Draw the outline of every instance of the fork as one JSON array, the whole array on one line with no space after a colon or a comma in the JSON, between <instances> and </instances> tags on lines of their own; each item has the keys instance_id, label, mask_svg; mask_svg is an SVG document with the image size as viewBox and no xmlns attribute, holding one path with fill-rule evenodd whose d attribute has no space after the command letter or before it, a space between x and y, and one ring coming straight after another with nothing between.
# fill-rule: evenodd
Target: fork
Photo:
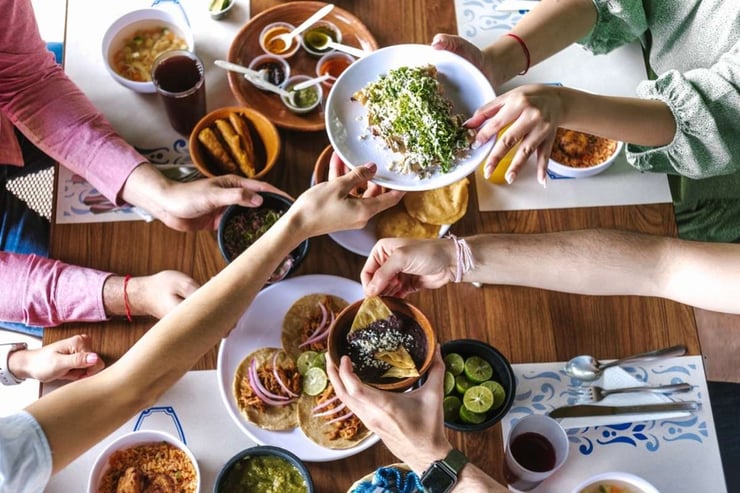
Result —
<instances>
[{"instance_id":1,"label":"fork","mask_svg":"<svg viewBox=\"0 0 740 493\"><path fill-rule=\"evenodd\" d=\"M629 387L613 389L605 389L599 386L594 385L586 388L578 389L577 393L581 395L584 399L595 402L599 402L609 395L616 394L638 392L661 393L687 392L692 389L692 385L688 383L673 384L656 386L649 386Z\"/></svg>"}]
</instances>

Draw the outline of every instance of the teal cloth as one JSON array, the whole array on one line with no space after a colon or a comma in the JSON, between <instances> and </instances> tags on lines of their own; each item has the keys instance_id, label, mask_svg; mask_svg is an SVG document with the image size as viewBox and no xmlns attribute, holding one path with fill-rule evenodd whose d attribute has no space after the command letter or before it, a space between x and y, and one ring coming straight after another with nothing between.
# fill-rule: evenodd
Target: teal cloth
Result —
<instances>
[{"instance_id":1,"label":"teal cloth","mask_svg":"<svg viewBox=\"0 0 740 493\"><path fill-rule=\"evenodd\" d=\"M390 466L386 466L376 470L371 479L361 482L352 489L350 493L423 493L425 490L421 484L419 477L412 471L406 471Z\"/></svg>"},{"instance_id":2,"label":"teal cloth","mask_svg":"<svg viewBox=\"0 0 740 493\"><path fill-rule=\"evenodd\" d=\"M579 42L594 53L605 53L625 44L639 39L646 51L651 69L657 78L639 83L636 91L638 97L663 101L673 112L678 126L673 142L663 147L626 146L626 158L635 167L643 171L669 173L671 188L679 230L679 236L696 240L740 242L740 111L740 2L721 0L682 0L678 2L659 0L592 0L599 14L594 30Z\"/></svg>"}]
</instances>

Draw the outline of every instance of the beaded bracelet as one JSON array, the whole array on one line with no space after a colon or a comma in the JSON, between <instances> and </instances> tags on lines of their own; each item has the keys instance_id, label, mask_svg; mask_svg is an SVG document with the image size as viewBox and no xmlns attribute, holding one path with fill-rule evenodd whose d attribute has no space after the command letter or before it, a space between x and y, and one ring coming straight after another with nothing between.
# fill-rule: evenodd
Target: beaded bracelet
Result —
<instances>
[{"instance_id":1,"label":"beaded bracelet","mask_svg":"<svg viewBox=\"0 0 740 493\"><path fill-rule=\"evenodd\" d=\"M128 283L131 278L131 274L127 274L124 279L123 288L123 294L125 313L128 321L131 322L133 321L127 293L127 287Z\"/></svg>"},{"instance_id":2,"label":"beaded bracelet","mask_svg":"<svg viewBox=\"0 0 740 493\"><path fill-rule=\"evenodd\" d=\"M531 59L529 50L526 44L523 39L519 36L513 33L508 33L505 35L515 39L519 43L523 50L525 55L526 61L526 66L524 70L518 74L520 75L525 75L528 71L530 67Z\"/></svg>"},{"instance_id":3,"label":"beaded bracelet","mask_svg":"<svg viewBox=\"0 0 740 493\"><path fill-rule=\"evenodd\" d=\"M464 274L475 268L475 264L471 250L466 241L458 238L452 234L448 234L447 237L451 239L455 244L457 261L456 272L454 283L461 283Z\"/></svg>"}]
</instances>

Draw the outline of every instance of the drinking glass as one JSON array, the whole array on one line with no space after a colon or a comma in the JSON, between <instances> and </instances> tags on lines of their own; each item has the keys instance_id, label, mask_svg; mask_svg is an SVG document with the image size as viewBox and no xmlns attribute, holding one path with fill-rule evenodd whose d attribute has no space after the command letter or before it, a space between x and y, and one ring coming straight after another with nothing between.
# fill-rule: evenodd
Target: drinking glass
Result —
<instances>
[{"instance_id":1,"label":"drinking glass","mask_svg":"<svg viewBox=\"0 0 740 493\"><path fill-rule=\"evenodd\" d=\"M160 54L153 63L152 70L152 80L158 93L164 104L170 123L175 130L183 135L188 136L197 123L206 114L206 96L204 66L201 60L192 52L185 50L172 50Z\"/></svg>"},{"instance_id":2,"label":"drinking glass","mask_svg":"<svg viewBox=\"0 0 740 493\"><path fill-rule=\"evenodd\" d=\"M528 491L536 487L560 468L567 458L569 446L566 432L560 424L554 419L544 415L529 415L517 422L510 430L505 453L504 470L505 479L510 486L520 491Z\"/></svg>"}]
</instances>

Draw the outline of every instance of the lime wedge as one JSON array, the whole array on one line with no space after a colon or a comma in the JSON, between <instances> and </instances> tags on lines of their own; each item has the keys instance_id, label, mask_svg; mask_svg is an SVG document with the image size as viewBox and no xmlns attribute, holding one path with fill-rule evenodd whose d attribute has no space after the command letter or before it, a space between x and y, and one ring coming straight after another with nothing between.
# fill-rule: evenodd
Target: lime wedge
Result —
<instances>
[{"instance_id":1,"label":"lime wedge","mask_svg":"<svg viewBox=\"0 0 740 493\"><path fill-rule=\"evenodd\" d=\"M313 367L308 369L303 378L303 386L302 388L304 393L310 396L315 396L323 392L327 385L328 379L326 372L321 368L317 367Z\"/></svg>"},{"instance_id":2,"label":"lime wedge","mask_svg":"<svg viewBox=\"0 0 740 493\"><path fill-rule=\"evenodd\" d=\"M493 374L493 368L487 361L480 357L476 356L472 356L465 360L464 367L464 373L473 383L480 383L490 379Z\"/></svg>"},{"instance_id":3,"label":"lime wedge","mask_svg":"<svg viewBox=\"0 0 740 493\"><path fill-rule=\"evenodd\" d=\"M473 386L473 383L464 375L459 375L455 377L455 388L459 394L464 394L467 389Z\"/></svg>"},{"instance_id":4,"label":"lime wedge","mask_svg":"<svg viewBox=\"0 0 740 493\"><path fill-rule=\"evenodd\" d=\"M319 357L319 353L310 350L304 352L300 354L296 362L297 369L301 375L305 375L309 368L316 366L311 364L314 358Z\"/></svg>"},{"instance_id":5,"label":"lime wedge","mask_svg":"<svg viewBox=\"0 0 740 493\"><path fill-rule=\"evenodd\" d=\"M471 411L463 405L459 411L460 416L460 420L464 423L471 424L480 424L484 422L486 418L486 413L476 413Z\"/></svg>"},{"instance_id":6,"label":"lime wedge","mask_svg":"<svg viewBox=\"0 0 740 493\"><path fill-rule=\"evenodd\" d=\"M325 370L326 368L326 353L324 352L320 352L310 360L310 367L317 367Z\"/></svg>"},{"instance_id":7,"label":"lime wedge","mask_svg":"<svg viewBox=\"0 0 740 493\"><path fill-rule=\"evenodd\" d=\"M463 372L464 368L464 359L460 354L456 353L448 353L444 358L445 365L447 370L455 376L459 375Z\"/></svg>"},{"instance_id":8,"label":"lime wedge","mask_svg":"<svg viewBox=\"0 0 740 493\"><path fill-rule=\"evenodd\" d=\"M493 393L487 388L480 385L475 385L466 390L463 396L463 405L469 410L476 413L485 413L493 407L494 399Z\"/></svg>"},{"instance_id":9,"label":"lime wedge","mask_svg":"<svg viewBox=\"0 0 740 493\"><path fill-rule=\"evenodd\" d=\"M455 377L450 371L445 371L444 376L444 395L449 395L455 388L456 383L455 381Z\"/></svg>"},{"instance_id":10,"label":"lime wedge","mask_svg":"<svg viewBox=\"0 0 740 493\"><path fill-rule=\"evenodd\" d=\"M459 417L459 413L462 405L460 398L456 396L446 396L443 401L444 420L449 422L453 422L457 421Z\"/></svg>"},{"instance_id":11,"label":"lime wedge","mask_svg":"<svg viewBox=\"0 0 740 493\"><path fill-rule=\"evenodd\" d=\"M479 384L482 386L488 388L493 393L494 399L493 408L495 409L499 407L503 404L506 399L506 394L505 390L502 385L498 382L494 380L489 380Z\"/></svg>"}]
</instances>

